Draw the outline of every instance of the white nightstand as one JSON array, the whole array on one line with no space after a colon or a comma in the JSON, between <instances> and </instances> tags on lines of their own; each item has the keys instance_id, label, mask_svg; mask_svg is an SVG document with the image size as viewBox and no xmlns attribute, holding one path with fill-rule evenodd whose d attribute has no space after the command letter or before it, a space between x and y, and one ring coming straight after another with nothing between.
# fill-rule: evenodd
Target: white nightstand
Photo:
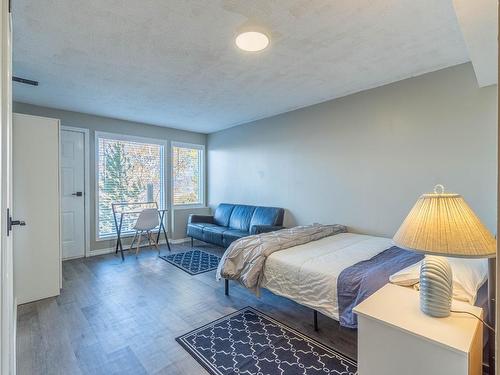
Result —
<instances>
[{"instance_id":1,"label":"white nightstand","mask_svg":"<svg viewBox=\"0 0 500 375\"><path fill-rule=\"evenodd\" d=\"M388 284L353 309L358 315L358 365L359 375L478 375L482 374L482 323L477 319L467 314L452 313L448 318L433 318L422 313L419 307L419 292L409 288ZM453 301L452 309L466 311L482 317L482 309L459 301Z\"/></svg>"}]
</instances>

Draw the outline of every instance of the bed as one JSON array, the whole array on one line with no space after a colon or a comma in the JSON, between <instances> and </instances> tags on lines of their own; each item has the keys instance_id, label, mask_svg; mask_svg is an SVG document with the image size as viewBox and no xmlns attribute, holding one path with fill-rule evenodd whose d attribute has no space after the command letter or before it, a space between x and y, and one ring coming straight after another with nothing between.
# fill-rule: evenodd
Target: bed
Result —
<instances>
[{"instance_id":1,"label":"bed","mask_svg":"<svg viewBox=\"0 0 500 375\"><path fill-rule=\"evenodd\" d=\"M293 300L300 304L311 308L335 320L339 320L339 312L337 288L337 281L343 270L357 263L371 258L392 246L391 239L348 233L342 233L337 235L326 237L322 239L274 253L267 258L264 269L264 274L261 286L276 294Z\"/></svg>"},{"instance_id":2,"label":"bed","mask_svg":"<svg viewBox=\"0 0 500 375\"><path fill-rule=\"evenodd\" d=\"M392 239L349 233L343 227L321 238L293 246L270 250L273 246L262 245L267 242L274 243L287 242L279 235L266 234L263 240L257 237L257 241L248 237L248 244L241 244L240 254L245 254L245 251L255 252L256 247L263 253L256 257L241 259L233 264L255 264L262 262L257 289L237 272L224 272L224 263L230 263L230 259L231 248L229 248L219 266L218 277L235 280L257 293L259 288L265 288L273 293L290 299L315 311L315 328L317 328L317 311L340 322L341 327L357 328L357 316L351 311L354 307L388 282L391 275L420 261L424 256L392 246ZM487 300L486 285L482 285L475 305L484 306ZM228 291L228 284L226 279L226 294Z\"/></svg>"}]
</instances>

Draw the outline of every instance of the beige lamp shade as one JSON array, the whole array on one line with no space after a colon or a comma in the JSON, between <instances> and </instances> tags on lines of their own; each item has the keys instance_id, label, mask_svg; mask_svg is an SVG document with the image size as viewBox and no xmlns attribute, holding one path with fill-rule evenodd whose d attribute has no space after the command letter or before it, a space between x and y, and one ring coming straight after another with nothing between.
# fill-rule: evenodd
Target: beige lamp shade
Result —
<instances>
[{"instance_id":1,"label":"beige lamp shade","mask_svg":"<svg viewBox=\"0 0 500 375\"><path fill-rule=\"evenodd\" d=\"M456 257L474 257L478 258L489 257L494 257L496 252L496 240L475 214L460 194L444 193L443 186L437 185L434 193L424 194L420 197L396 233L393 239L396 245L406 249L429 254ZM439 186L442 192L437 192Z\"/></svg>"}]
</instances>

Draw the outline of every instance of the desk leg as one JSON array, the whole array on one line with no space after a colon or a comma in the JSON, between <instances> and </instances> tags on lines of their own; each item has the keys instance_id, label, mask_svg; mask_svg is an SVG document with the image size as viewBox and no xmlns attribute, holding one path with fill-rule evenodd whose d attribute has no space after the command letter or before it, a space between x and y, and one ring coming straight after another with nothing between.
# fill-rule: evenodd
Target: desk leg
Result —
<instances>
[{"instance_id":1,"label":"desk leg","mask_svg":"<svg viewBox=\"0 0 500 375\"><path fill-rule=\"evenodd\" d=\"M160 239L160 235L163 231L163 233L165 237L167 246L169 251L171 251L171 249L168 238L166 230L164 224L164 220L165 212L167 211L164 211L159 213L160 219L160 224L157 236L157 242L158 244Z\"/></svg>"},{"instance_id":2,"label":"desk leg","mask_svg":"<svg viewBox=\"0 0 500 375\"><path fill-rule=\"evenodd\" d=\"M115 228L117 235L118 236L115 248L115 254L119 253L118 252L119 246L119 228L118 223L116 217L116 215L113 211L113 216L114 220Z\"/></svg>"},{"instance_id":3,"label":"desk leg","mask_svg":"<svg viewBox=\"0 0 500 375\"><path fill-rule=\"evenodd\" d=\"M167 246L169 251L171 251L171 249L167 235L166 231L164 226L163 225L163 230L166 241Z\"/></svg>"},{"instance_id":4,"label":"desk leg","mask_svg":"<svg viewBox=\"0 0 500 375\"><path fill-rule=\"evenodd\" d=\"M160 225L159 228L157 235L157 239L156 240L157 244L159 244L160 236L162 229L163 226L164 212L159 212Z\"/></svg>"},{"instance_id":5,"label":"desk leg","mask_svg":"<svg viewBox=\"0 0 500 375\"><path fill-rule=\"evenodd\" d=\"M120 221L117 230L117 241L115 254L118 250L118 248L119 248L121 255L122 261L124 261L124 257L123 248L121 240L121 233L123 221L123 214L120 215Z\"/></svg>"},{"instance_id":6,"label":"desk leg","mask_svg":"<svg viewBox=\"0 0 500 375\"><path fill-rule=\"evenodd\" d=\"M123 220L123 213L120 214L120 222L118 223L115 212L113 212L113 216L117 235L117 240L115 248L115 254L117 254L120 249L122 261L124 261L123 246L122 248L121 237L121 232Z\"/></svg>"}]
</instances>

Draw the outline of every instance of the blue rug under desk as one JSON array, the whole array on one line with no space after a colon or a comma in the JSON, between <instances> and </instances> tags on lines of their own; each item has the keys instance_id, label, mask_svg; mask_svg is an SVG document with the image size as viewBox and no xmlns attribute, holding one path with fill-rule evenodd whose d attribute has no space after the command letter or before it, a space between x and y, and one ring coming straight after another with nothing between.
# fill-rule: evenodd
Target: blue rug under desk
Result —
<instances>
[{"instance_id":1,"label":"blue rug under desk","mask_svg":"<svg viewBox=\"0 0 500 375\"><path fill-rule=\"evenodd\" d=\"M177 338L177 342L212 375L244 374L249 375L323 375L327 374L344 375L357 375L357 366L356 362L330 348L251 307L246 307Z\"/></svg>"},{"instance_id":2,"label":"blue rug under desk","mask_svg":"<svg viewBox=\"0 0 500 375\"><path fill-rule=\"evenodd\" d=\"M217 267L221 258L213 254L195 249L189 251L173 253L172 254L159 256L164 260L192 275L195 275L217 269Z\"/></svg>"}]
</instances>

